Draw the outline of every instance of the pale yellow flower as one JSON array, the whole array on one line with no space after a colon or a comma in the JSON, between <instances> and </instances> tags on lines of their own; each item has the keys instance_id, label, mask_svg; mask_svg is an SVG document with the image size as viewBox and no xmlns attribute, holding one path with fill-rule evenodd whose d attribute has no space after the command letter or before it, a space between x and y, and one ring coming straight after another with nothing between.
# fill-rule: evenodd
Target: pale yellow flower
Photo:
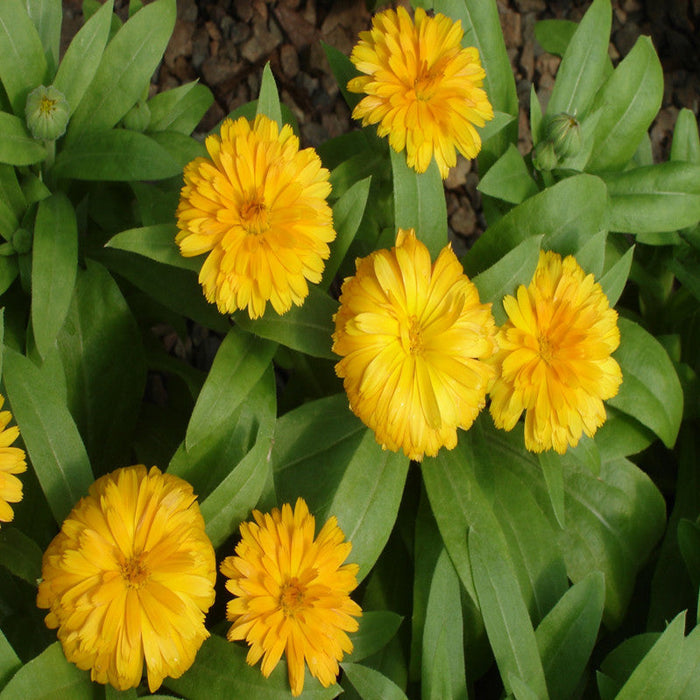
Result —
<instances>
[{"instance_id":1,"label":"pale yellow flower","mask_svg":"<svg viewBox=\"0 0 700 700\"><path fill-rule=\"evenodd\" d=\"M449 245L442 250L434 264L425 245L417 239L413 230L398 230L395 248L380 250L356 262L356 275L345 280L341 291L340 308L336 315L333 351L343 357L336 366L337 375L342 377L352 411L375 432L376 439L385 448L395 451L402 449L410 459L421 460L424 455L434 456L442 446L453 449L457 442L457 428L469 428L484 405L488 385L496 373L486 361L495 351L495 326L490 304L480 303L477 289L464 273L461 265Z\"/></svg>"},{"instance_id":2,"label":"pale yellow flower","mask_svg":"<svg viewBox=\"0 0 700 700\"><path fill-rule=\"evenodd\" d=\"M19 503L23 497L22 482L14 475L25 472L27 468L25 450L11 446L19 436L19 428L15 426L7 428L8 423L13 419L10 411L0 411L0 522L11 522L15 516L11 503ZM0 409L4 403L4 397L0 395Z\"/></svg>"},{"instance_id":3,"label":"pale yellow flower","mask_svg":"<svg viewBox=\"0 0 700 700\"><path fill-rule=\"evenodd\" d=\"M326 688L335 681L343 655L352 651L353 646L347 634L358 629L356 617L361 615L361 608L348 596L356 586L357 564L343 564L351 549L334 517L330 518L315 538L315 521L303 499L298 498L294 510L288 503L266 515L253 510L254 521L241 524L241 538L233 556L227 557L221 564L221 573L227 577L226 589L235 596L227 605L227 618L233 622L227 636L230 641L245 639L250 646L246 661L252 666L262 658L261 671L267 678L285 653L292 695L299 696L304 686L304 663L308 665L311 674Z\"/></svg>"},{"instance_id":4,"label":"pale yellow flower","mask_svg":"<svg viewBox=\"0 0 700 700\"><path fill-rule=\"evenodd\" d=\"M493 109L482 86L486 74L481 65L477 48L461 48L463 33L461 23L439 13L430 18L421 7L416 9L414 22L403 7L382 11L373 17L372 30L360 33L360 40L351 53L351 60L362 75L349 81L348 91L367 94L353 110L353 117L362 120L363 126L376 123L379 136L388 136L391 147L397 152L406 151L408 165L419 172L425 172L434 156L443 179L447 177L449 169L456 164L456 149L468 158L475 158L481 148L481 139L475 127L481 127L493 117Z\"/></svg>"},{"instance_id":5,"label":"pale yellow flower","mask_svg":"<svg viewBox=\"0 0 700 700\"><path fill-rule=\"evenodd\" d=\"M621 368L610 354L618 347L620 340L616 313L591 273L586 275L572 255L562 259L556 252L540 252L539 263L529 287L519 286L516 297L508 296L503 301L509 319L498 333L499 352L495 358L499 376L491 390L491 414L497 427L510 431L525 410L525 447L534 453L554 448L560 454L577 444L583 433L591 438L606 419L603 401L616 395L622 380Z\"/></svg>"}]
</instances>

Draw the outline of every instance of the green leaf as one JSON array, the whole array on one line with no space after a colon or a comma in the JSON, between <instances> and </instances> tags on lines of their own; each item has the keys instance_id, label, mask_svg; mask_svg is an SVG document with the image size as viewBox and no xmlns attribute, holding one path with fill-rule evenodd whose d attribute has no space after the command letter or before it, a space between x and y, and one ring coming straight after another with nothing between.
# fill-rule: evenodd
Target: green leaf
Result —
<instances>
[{"instance_id":1,"label":"green leaf","mask_svg":"<svg viewBox=\"0 0 700 700\"><path fill-rule=\"evenodd\" d=\"M513 144L509 144L508 148L505 152L491 167L481 180L477 188L483 193L511 203L518 204L539 192L537 185L530 175L522 155Z\"/></svg>"},{"instance_id":2,"label":"green leaf","mask_svg":"<svg viewBox=\"0 0 700 700\"><path fill-rule=\"evenodd\" d=\"M660 633L644 633L627 638L606 656L601 666L601 670L597 672L597 679L602 698L615 698L631 674L660 637Z\"/></svg>"},{"instance_id":3,"label":"green leaf","mask_svg":"<svg viewBox=\"0 0 700 700\"><path fill-rule=\"evenodd\" d=\"M0 294L5 292L16 278L18 274L18 265L16 257L0 257Z\"/></svg>"},{"instance_id":4,"label":"green leaf","mask_svg":"<svg viewBox=\"0 0 700 700\"><path fill-rule=\"evenodd\" d=\"M77 273L78 255L78 232L75 212L69 199L62 193L56 193L39 203L34 230L32 262L32 290L31 313L34 337L39 354L44 357L54 343L69 310Z\"/></svg>"},{"instance_id":5,"label":"green leaf","mask_svg":"<svg viewBox=\"0 0 700 700\"><path fill-rule=\"evenodd\" d=\"M388 610L378 610L376 611L363 611L362 617L359 618L359 629L355 632L348 635L353 645L353 651L344 658L346 662L356 663L380 651L394 637L404 618L396 613Z\"/></svg>"},{"instance_id":6,"label":"green leaf","mask_svg":"<svg viewBox=\"0 0 700 700\"><path fill-rule=\"evenodd\" d=\"M109 36L109 32L113 15L113 0L108 0L88 19L73 38L64 55L52 84L66 97L70 114L74 113L93 79L98 68Z\"/></svg>"},{"instance_id":7,"label":"green leaf","mask_svg":"<svg viewBox=\"0 0 700 700\"><path fill-rule=\"evenodd\" d=\"M204 144L194 138L176 131L159 131L157 132L152 132L147 136L151 139L170 155L170 156L178 165L180 170L183 170L186 165L197 158L203 157L207 157L208 153Z\"/></svg>"},{"instance_id":8,"label":"green leaf","mask_svg":"<svg viewBox=\"0 0 700 700\"><path fill-rule=\"evenodd\" d=\"M181 174L182 167L165 148L147 135L123 129L111 129L104 131L89 131L78 141L66 147L57 157L51 172L55 177L97 181L101 180L112 181L157 180Z\"/></svg>"},{"instance_id":9,"label":"green leaf","mask_svg":"<svg viewBox=\"0 0 700 700\"><path fill-rule=\"evenodd\" d=\"M598 572L593 572L570 588L534 631L550 696L554 700L571 698L574 694L596 642L604 605L605 585L603 576Z\"/></svg>"},{"instance_id":10,"label":"green leaf","mask_svg":"<svg viewBox=\"0 0 700 700\"><path fill-rule=\"evenodd\" d=\"M41 39L29 15L25 4L20 0L3 0L0 4L0 57L0 78L15 115L23 118L28 93L46 80L47 66ZM4 125L0 125L0 133L4 132Z\"/></svg>"},{"instance_id":11,"label":"green leaf","mask_svg":"<svg viewBox=\"0 0 700 700\"><path fill-rule=\"evenodd\" d=\"M61 0L26 0L28 13L35 26L41 41L49 67L49 74L52 75L58 65L61 33L62 11L62 5Z\"/></svg>"},{"instance_id":12,"label":"green leaf","mask_svg":"<svg viewBox=\"0 0 700 700\"><path fill-rule=\"evenodd\" d=\"M0 532L0 561L11 573L27 582L32 586L36 587L37 581L41 576L42 550L36 542L15 527L4 527Z\"/></svg>"},{"instance_id":13,"label":"green leaf","mask_svg":"<svg viewBox=\"0 0 700 700\"><path fill-rule=\"evenodd\" d=\"M30 458L56 521L61 523L81 496L86 495L93 478L89 460L76 426L62 398L54 393L52 384L29 359L6 347L4 362L4 381L11 405Z\"/></svg>"},{"instance_id":14,"label":"green leaf","mask_svg":"<svg viewBox=\"0 0 700 700\"><path fill-rule=\"evenodd\" d=\"M670 160L675 161L683 161L696 164L700 164L700 135L698 131L698 125L694 113L690 110L686 108L682 108L678 114L674 129L670 155Z\"/></svg>"},{"instance_id":15,"label":"green leaf","mask_svg":"<svg viewBox=\"0 0 700 700\"><path fill-rule=\"evenodd\" d=\"M489 120L483 127L475 127L481 138L483 144L494 136L501 133L506 127L515 121L515 117L511 114L495 110L493 119Z\"/></svg>"},{"instance_id":16,"label":"green leaf","mask_svg":"<svg viewBox=\"0 0 700 700\"><path fill-rule=\"evenodd\" d=\"M422 658L422 698L467 698L465 668L461 595L459 579L444 547L435 566L428 599L423 633Z\"/></svg>"},{"instance_id":17,"label":"green leaf","mask_svg":"<svg viewBox=\"0 0 700 700\"><path fill-rule=\"evenodd\" d=\"M590 111L605 106L595 130L595 146L586 167L590 171L603 171L621 169L629 162L660 108L663 95L663 71L650 37L641 35L630 52L619 64L597 94ZM606 44L609 35L605 34Z\"/></svg>"},{"instance_id":18,"label":"green leaf","mask_svg":"<svg viewBox=\"0 0 700 700\"><path fill-rule=\"evenodd\" d=\"M678 542L680 550L694 586L697 588L700 584L700 528L696 522L683 518L678 522Z\"/></svg>"},{"instance_id":19,"label":"green leaf","mask_svg":"<svg viewBox=\"0 0 700 700\"><path fill-rule=\"evenodd\" d=\"M145 357L137 324L116 282L101 264L88 260L86 269L79 271L72 303L58 340L68 389L68 401L96 474L110 471L119 463L128 463L131 454L130 446L146 381Z\"/></svg>"},{"instance_id":20,"label":"green leaf","mask_svg":"<svg viewBox=\"0 0 700 700\"><path fill-rule=\"evenodd\" d=\"M542 123L543 121L542 108L533 83L531 86L530 95L530 127L534 147L543 139L543 130Z\"/></svg>"},{"instance_id":21,"label":"green leaf","mask_svg":"<svg viewBox=\"0 0 700 700\"><path fill-rule=\"evenodd\" d=\"M147 103L151 112L151 118L148 129L149 132L168 131L175 131L189 135L197 126L213 102L213 95L208 87L194 81L154 95Z\"/></svg>"},{"instance_id":22,"label":"green leaf","mask_svg":"<svg viewBox=\"0 0 700 700\"><path fill-rule=\"evenodd\" d=\"M602 273L604 266L607 237L607 231L603 230L591 236L575 254L576 259L583 270L587 273L592 273L597 280Z\"/></svg>"},{"instance_id":23,"label":"green leaf","mask_svg":"<svg viewBox=\"0 0 700 700\"><path fill-rule=\"evenodd\" d=\"M536 22L534 27L535 37L545 51L554 55L563 56L571 40L579 25L575 22L569 20L555 19L547 19Z\"/></svg>"},{"instance_id":24,"label":"green leaf","mask_svg":"<svg viewBox=\"0 0 700 700\"><path fill-rule=\"evenodd\" d=\"M17 166L30 165L42 161L46 156L46 151L44 147L33 139L27 130L23 120L4 112L0 112L0 162ZM4 5L0 2L0 13Z\"/></svg>"},{"instance_id":25,"label":"green leaf","mask_svg":"<svg viewBox=\"0 0 700 700\"><path fill-rule=\"evenodd\" d=\"M631 246L625 253L599 280L600 285L608 300L611 307L615 306L625 288L631 267L634 253L634 246Z\"/></svg>"},{"instance_id":26,"label":"green leaf","mask_svg":"<svg viewBox=\"0 0 700 700\"><path fill-rule=\"evenodd\" d=\"M610 230L628 233L642 233L673 232L680 228L693 225L700 221L700 165L681 162L667 162L654 165L642 167L619 173L610 173L603 176L610 196Z\"/></svg>"},{"instance_id":27,"label":"green leaf","mask_svg":"<svg viewBox=\"0 0 700 700\"><path fill-rule=\"evenodd\" d=\"M575 31L563 55L546 112L550 118L562 112L579 118L584 116L603 79L608 59L608 44L610 37L612 14L610 0L594 0Z\"/></svg>"},{"instance_id":28,"label":"green leaf","mask_svg":"<svg viewBox=\"0 0 700 700\"><path fill-rule=\"evenodd\" d=\"M535 635L516 577L508 561L499 556L498 547L491 531L471 528L468 537L468 545L474 584L489 639L507 692L510 691L509 675L513 674L527 684L541 698L547 698L547 689L541 661L538 653Z\"/></svg>"},{"instance_id":29,"label":"green leaf","mask_svg":"<svg viewBox=\"0 0 700 700\"><path fill-rule=\"evenodd\" d=\"M0 163L0 200L3 206L7 208L8 216L10 216L15 227L17 226L18 220L24 213L27 203L18 181L15 168L4 163Z\"/></svg>"},{"instance_id":30,"label":"green leaf","mask_svg":"<svg viewBox=\"0 0 700 700\"><path fill-rule=\"evenodd\" d=\"M66 147L71 146L88 132L103 132L114 126L140 98L159 62L170 38L176 18L176 4L174 0L156 0L145 7L128 20L106 47L95 75L73 115L65 137Z\"/></svg>"},{"instance_id":31,"label":"green leaf","mask_svg":"<svg viewBox=\"0 0 700 700\"><path fill-rule=\"evenodd\" d=\"M407 700L405 693L390 679L379 671L369 667L353 663L343 662L341 666L349 682L363 700Z\"/></svg>"},{"instance_id":32,"label":"green leaf","mask_svg":"<svg viewBox=\"0 0 700 700\"><path fill-rule=\"evenodd\" d=\"M544 248L554 248L563 253L574 252L592 235L605 228L607 213L607 193L604 183L597 177L585 174L580 174L566 179L528 199L510 211L480 236L463 260L466 273L472 276L490 267L523 241L533 236L546 234L542 244Z\"/></svg>"},{"instance_id":33,"label":"green leaf","mask_svg":"<svg viewBox=\"0 0 700 700\"><path fill-rule=\"evenodd\" d=\"M202 267L202 257L186 258L181 255L175 240L178 231L177 226L173 224L158 224L122 231L111 238L105 245L109 247L132 252L164 264L196 272Z\"/></svg>"},{"instance_id":34,"label":"green leaf","mask_svg":"<svg viewBox=\"0 0 700 700\"><path fill-rule=\"evenodd\" d=\"M610 405L630 415L655 432L669 449L673 447L680 425L683 409L683 398L682 389L673 365L665 350L657 340L637 324L621 317L618 321L621 337L620 346L614 356L620 365L623 375L623 381L618 394L608 401Z\"/></svg>"},{"instance_id":35,"label":"green leaf","mask_svg":"<svg viewBox=\"0 0 700 700\"><path fill-rule=\"evenodd\" d=\"M22 663L12 647L0 629L0 688L4 687L8 681L21 667Z\"/></svg>"},{"instance_id":36,"label":"green leaf","mask_svg":"<svg viewBox=\"0 0 700 700\"><path fill-rule=\"evenodd\" d=\"M390 148L394 193L394 215L396 228L415 229L417 238L425 244L430 252L432 260L436 258L439 253L447 244L447 221L446 206L443 183L436 163L433 159L426 172L418 173L407 165L405 153L397 153Z\"/></svg>"},{"instance_id":37,"label":"green leaf","mask_svg":"<svg viewBox=\"0 0 700 700\"><path fill-rule=\"evenodd\" d=\"M60 697L76 700L94 700L94 687L87 672L79 669L65 658L60 642L56 641L38 656L27 663L18 671L0 693L0 700L47 700Z\"/></svg>"},{"instance_id":38,"label":"green leaf","mask_svg":"<svg viewBox=\"0 0 700 700\"><path fill-rule=\"evenodd\" d=\"M559 526L565 528L565 502L563 472L563 464L560 455L550 450L538 454L538 459L550 499L551 504Z\"/></svg>"},{"instance_id":39,"label":"green leaf","mask_svg":"<svg viewBox=\"0 0 700 700\"><path fill-rule=\"evenodd\" d=\"M371 176L357 182L347 190L343 194L333 206L333 225L337 235L331 246L331 254L326 264L320 286L322 290L327 290L332 282L356 234L364 215L370 188Z\"/></svg>"},{"instance_id":40,"label":"green leaf","mask_svg":"<svg viewBox=\"0 0 700 700\"><path fill-rule=\"evenodd\" d=\"M346 102L352 111L365 95L358 93L352 93L347 90L347 85L350 80L360 74L355 67L348 56L336 48L322 41L321 43L332 72L340 90Z\"/></svg>"},{"instance_id":41,"label":"green leaf","mask_svg":"<svg viewBox=\"0 0 700 700\"><path fill-rule=\"evenodd\" d=\"M263 114L277 123L280 130L283 125L279 96L274 77L268 60L264 67L261 80L261 85L256 114Z\"/></svg>"},{"instance_id":42,"label":"green leaf","mask_svg":"<svg viewBox=\"0 0 700 700\"><path fill-rule=\"evenodd\" d=\"M246 646L228 642L222 638L214 634L203 643L191 668L178 679L166 678L163 683L169 689L190 700L210 700L214 698L247 698L251 700L279 700L293 697L289 687L287 666L284 658L280 661L267 679L262 674L258 665L252 667L246 663ZM313 700L329 700L337 695L341 689L335 684L325 689L305 670L304 697Z\"/></svg>"},{"instance_id":43,"label":"green leaf","mask_svg":"<svg viewBox=\"0 0 700 700\"><path fill-rule=\"evenodd\" d=\"M331 350L332 341L331 336L334 331L333 315L338 311L338 303L321 289L314 285L309 285L309 294L301 307L293 306L281 316L269 305L262 317L254 320L250 318L246 310L236 312L233 317L237 325L244 330L314 357L330 359L339 359Z\"/></svg>"}]
</instances>

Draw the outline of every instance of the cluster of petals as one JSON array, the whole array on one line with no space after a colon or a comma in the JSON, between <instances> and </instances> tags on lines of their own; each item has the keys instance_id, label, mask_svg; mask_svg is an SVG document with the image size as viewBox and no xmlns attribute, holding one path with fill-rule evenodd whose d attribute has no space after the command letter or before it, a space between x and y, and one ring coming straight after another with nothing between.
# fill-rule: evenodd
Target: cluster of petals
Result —
<instances>
[{"instance_id":1,"label":"cluster of petals","mask_svg":"<svg viewBox=\"0 0 700 700\"><path fill-rule=\"evenodd\" d=\"M209 157L198 157L186 166L177 214L178 235L176 239L182 255L188 257L208 253L198 276L208 302L215 302L223 314L246 308L251 318L261 317L269 301L277 313L286 313L293 304L301 305L308 294L308 282L318 283L330 253L328 245L335 237L331 210L325 198L330 194L329 174L312 148L299 149L299 141L288 124L279 129L276 122L259 113L252 125L246 118L224 120L219 135L212 134L205 140Z\"/></svg>"},{"instance_id":2,"label":"cluster of petals","mask_svg":"<svg viewBox=\"0 0 700 700\"><path fill-rule=\"evenodd\" d=\"M468 429L485 404L487 389L496 372L488 360L496 350L496 329L490 304L482 304L475 286L464 273L462 266L449 245L442 250L433 264L426 246L417 239L413 229L398 229L395 248L380 250L356 261L356 274L343 282L339 310L336 315L333 349L342 359L336 364L336 373L342 378L352 411L374 431L377 441L385 448L395 451L402 449L409 458L416 460L435 455L441 447L454 448L457 442L457 428Z\"/></svg>"},{"instance_id":3,"label":"cluster of petals","mask_svg":"<svg viewBox=\"0 0 700 700\"><path fill-rule=\"evenodd\" d=\"M485 76L476 47L461 48L463 33L461 23L439 13L432 18L421 8L416 8L414 21L403 7L382 11L374 16L371 30L359 33L360 39L352 51L351 60L362 75L349 80L348 91L366 95L353 109L353 117L362 120L363 126L378 124L378 134L383 137L388 136L391 147L398 152L406 150L407 164L419 172L425 172L434 156L443 179L447 177L449 169L456 164L456 149L468 158L474 158L481 150L481 139L475 127L483 127L485 122L493 118L493 109L482 86Z\"/></svg>"},{"instance_id":4,"label":"cluster of petals","mask_svg":"<svg viewBox=\"0 0 700 700\"><path fill-rule=\"evenodd\" d=\"M0 522L11 522L14 518L14 512L11 503L21 502L23 495L22 483L16 475L25 472L27 468L25 453L23 449L11 446L19 436L19 430L18 426L7 427L12 418L11 411L0 411ZM0 395L0 409L4 403L4 397Z\"/></svg>"},{"instance_id":5,"label":"cluster of petals","mask_svg":"<svg viewBox=\"0 0 700 700\"><path fill-rule=\"evenodd\" d=\"M620 339L616 313L591 273L586 275L574 257L542 251L530 286L519 286L516 297L507 296L503 303L509 319L498 333L499 351L494 359L497 370L497 379L491 390L490 412L497 427L510 430L525 411L525 447L535 453L551 449L561 454L577 444L584 433L591 438L606 419L603 401L616 395L622 380L621 368L611 355L618 347Z\"/></svg>"},{"instance_id":6,"label":"cluster of petals","mask_svg":"<svg viewBox=\"0 0 700 700\"><path fill-rule=\"evenodd\" d=\"M240 528L241 536L234 555L226 558L219 569L226 578L226 589L235 596L227 605L227 619L233 623L227 635L229 640L246 640L250 647L246 660L252 665L262 658L261 671L267 678L285 653L287 662L289 681L294 697L303 691L305 664L325 688L333 683L339 672L339 661L354 648L346 632L356 632L361 609L348 595L356 586L357 564L343 564L351 549L334 517L329 518L315 538L315 521L303 499L299 498L294 507L289 504L265 514L253 510L254 522L243 523Z\"/></svg>"}]
</instances>

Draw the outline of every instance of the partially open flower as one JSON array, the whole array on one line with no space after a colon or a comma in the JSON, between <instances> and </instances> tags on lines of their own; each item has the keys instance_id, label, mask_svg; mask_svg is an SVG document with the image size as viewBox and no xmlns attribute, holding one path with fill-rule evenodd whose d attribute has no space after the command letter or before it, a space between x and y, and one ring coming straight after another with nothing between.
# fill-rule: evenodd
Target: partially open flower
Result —
<instances>
[{"instance_id":1,"label":"partially open flower","mask_svg":"<svg viewBox=\"0 0 700 700\"><path fill-rule=\"evenodd\" d=\"M555 151L558 156L562 158L570 157L576 155L580 150L582 143L581 131L579 123L575 117L566 113L560 113L551 119L548 124L546 131L547 139L552 142Z\"/></svg>"},{"instance_id":2,"label":"partially open flower","mask_svg":"<svg viewBox=\"0 0 700 700\"><path fill-rule=\"evenodd\" d=\"M59 90L52 86L47 87L42 85L30 92L27 98L25 111L27 126L35 139L50 140L55 140L65 133L70 116L69 105L64 95Z\"/></svg>"}]
</instances>

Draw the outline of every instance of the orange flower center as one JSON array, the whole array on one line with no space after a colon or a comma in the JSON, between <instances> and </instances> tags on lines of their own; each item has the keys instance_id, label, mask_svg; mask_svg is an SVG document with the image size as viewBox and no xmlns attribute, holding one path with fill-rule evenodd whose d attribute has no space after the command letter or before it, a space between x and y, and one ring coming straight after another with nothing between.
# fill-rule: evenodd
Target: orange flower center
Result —
<instances>
[{"instance_id":1,"label":"orange flower center","mask_svg":"<svg viewBox=\"0 0 700 700\"><path fill-rule=\"evenodd\" d=\"M408 338L408 352L412 355L421 355L423 352L423 345L422 328L419 319L414 315L409 317Z\"/></svg>"},{"instance_id":2,"label":"orange flower center","mask_svg":"<svg viewBox=\"0 0 700 700\"><path fill-rule=\"evenodd\" d=\"M427 101L431 99L434 93L436 87L443 76L442 62L435 63L432 68L428 68L427 62L423 61L413 82L413 88L416 99L423 101Z\"/></svg>"},{"instance_id":3,"label":"orange flower center","mask_svg":"<svg viewBox=\"0 0 700 700\"><path fill-rule=\"evenodd\" d=\"M555 349L549 338L543 334L538 337L538 353L541 359L547 364L551 364L554 358Z\"/></svg>"},{"instance_id":4,"label":"orange flower center","mask_svg":"<svg viewBox=\"0 0 700 700\"><path fill-rule=\"evenodd\" d=\"M306 597L306 587L301 583L297 577L291 577L281 586L281 590L279 598L279 604L282 611L285 616L292 617L299 612L305 607Z\"/></svg>"},{"instance_id":5,"label":"orange flower center","mask_svg":"<svg viewBox=\"0 0 700 700\"><path fill-rule=\"evenodd\" d=\"M128 559L124 558L120 565L121 574L127 588L139 589L147 582L150 577L150 572L145 562L145 553L141 553Z\"/></svg>"},{"instance_id":6,"label":"orange flower center","mask_svg":"<svg viewBox=\"0 0 700 700\"><path fill-rule=\"evenodd\" d=\"M240 211L241 224L249 234L255 235L259 235L265 232L269 229L269 209L267 208L261 195L255 194L250 200L243 204Z\"/></svg>"}]
</instances>

